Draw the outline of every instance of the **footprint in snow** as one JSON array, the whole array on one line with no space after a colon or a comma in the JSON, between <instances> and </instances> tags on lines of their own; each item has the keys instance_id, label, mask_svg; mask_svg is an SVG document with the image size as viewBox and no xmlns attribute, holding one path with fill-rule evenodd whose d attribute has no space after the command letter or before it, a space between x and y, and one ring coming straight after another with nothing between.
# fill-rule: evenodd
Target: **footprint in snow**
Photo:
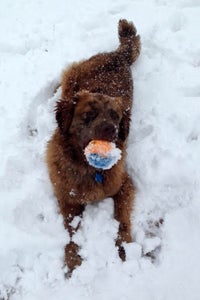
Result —
<instances>
[{"instance_id":1,"label":"footprint in snow","mask_svg":"<svg viewBox=\"0 0 200 300\"><path fill-rule=\"evenodd\" d=\"M38 93L33 99L30 105L25 119L21 125L22 130L25 135L30 138L35 138L39 136L45 139L48 134L48 137L53 130L55 125L54 114L54 109L56 101L60 98L61 90L58 86L58 80L50 82L41 90Z\"/></svg>"},{"instance_id":2,"label":"footprint in snow","mask_svg":"<svg viewBox=\"0 0 200 300\"><path fill-rule=\"evenodd\" d=\"M142 247L142 255L150 259L152 263L154 263L158 262L161 249L162 245L162 233L161 233L163 222L164 224L164 219L162 218L161 217L158 221L152 220L147 221L145 224L141 224L141 226L140 230L137 234L136 239L137 243L141 245Z\"/></svg>"}]
</instances>

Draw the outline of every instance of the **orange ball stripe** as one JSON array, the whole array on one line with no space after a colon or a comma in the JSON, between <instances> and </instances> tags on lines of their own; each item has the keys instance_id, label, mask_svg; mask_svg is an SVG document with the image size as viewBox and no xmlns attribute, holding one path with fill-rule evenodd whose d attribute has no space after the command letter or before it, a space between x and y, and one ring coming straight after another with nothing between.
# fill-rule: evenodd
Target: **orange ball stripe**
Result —
<instances>
[{"instance_id":1,"label":"orange ball stripe","mask_svg":"<svg viewBox=\"0 0 200 300\"><path fill-rule=\"evenodd\" d=\"M112 143L106 141L100 140L92 140L85 149L85 154L88 155L92 153L94 153L98 154L102 156L106 156L107 155L109 151L111 151L113 147L112 148Z\"/></svg>"}]
</instances>

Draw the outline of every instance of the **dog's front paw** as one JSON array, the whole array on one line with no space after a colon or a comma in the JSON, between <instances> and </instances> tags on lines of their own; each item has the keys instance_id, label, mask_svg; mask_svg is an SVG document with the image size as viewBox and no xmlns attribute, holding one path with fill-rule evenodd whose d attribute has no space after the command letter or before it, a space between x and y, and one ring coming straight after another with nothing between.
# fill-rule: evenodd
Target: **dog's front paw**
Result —
<instances>
[{"instance_id":1,"label":"dog's front paw","mask_svg":"<svg viewBox=\"0 0 200 300\"><path fill-rule=\"evenodd\" d=\"M119 256L123 262L124 261L126 260L126 253L124 248L121 244L119 247L118 245L118 252Z\"/></svg>"},{"instance_id":2,"label":"dog's front paw","mask_svg":"<svg viewBox=\"0 0 200 300\"><path fill-rule=\"evenodd\" d=\"M78 254L79 250L79 246L73 242L71 241L70 243L66 245L65 250L65 262L68 267L69 271L68 272L68 277L72 275L71 274L76 267L81 265L82 261L82 259L80 255Z\"/></svg>"},{"instance_id":3,"label":"dog's front paw","mask_svg":"<svg viewBox=\"0 0 200 300\"><path fill-rule=\"evenodd\" d=\"M123 247L121 238L118 238L116 241L116 246L118 250L119 257L120 257L122 261L125 261L126 259L126 253L124 247Z\"/></svg>"}]
</instances>

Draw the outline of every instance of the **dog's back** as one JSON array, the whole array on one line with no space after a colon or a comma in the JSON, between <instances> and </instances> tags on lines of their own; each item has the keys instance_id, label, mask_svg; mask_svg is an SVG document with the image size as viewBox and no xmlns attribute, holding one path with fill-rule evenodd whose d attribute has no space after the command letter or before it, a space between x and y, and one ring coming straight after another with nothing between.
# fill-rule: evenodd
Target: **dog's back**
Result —
<instances>
[{"instance_id":1,"label":"dog's back","mask_svg":"<svg viewBox=\"0 0 200 300\"><path fill-rule=\"evenodd\" d=\"M120 20L118 30L120 44L117 50L109 53L98 54L83 62L73 64L72 66L63 73L62 88L62 99L67 99L68 97L72 97L78 92L85 89L93 93L99 93L108 95L112 97L123 97L124 108L131 107L132 93L132 79L130 67L132 63L136 60L140 52L140 39L139 35L136 35L136 29L132 23L125 20Z\"/></svg>"}]
</instances>

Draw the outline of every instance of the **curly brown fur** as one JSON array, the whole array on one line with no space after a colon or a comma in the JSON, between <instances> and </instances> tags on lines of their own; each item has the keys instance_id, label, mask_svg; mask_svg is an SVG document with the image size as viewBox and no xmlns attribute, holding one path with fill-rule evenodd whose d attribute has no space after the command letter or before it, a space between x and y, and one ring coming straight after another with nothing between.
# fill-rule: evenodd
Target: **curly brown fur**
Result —
<instances>
[{"instance_id":1,"label":"curly brown fur","mask_svg":"<svg viewBox=\"0 0 200 300\"><path fill-rule=\"evenodd\" d=\"M48 144L46 158L50 177L59 206L64 219L65 226L70 235L70 243L66 246L65 253L65 261L69 268L70 272L77 266L81 264L81 258L78 253L79 248L72 240L73 233L79 228L73 229L70 224L74 217L82 214L86 204L101 200L107 197L114 197L115 217L119 222L119 233L116 244L119 248L119 256L125 261L125 252L122 246L122 242L131 242L131 231L130 216L132 208L134 196L134 190L132 182L125 169L125 164L126 142L128 136L133 92L133 84L130 66L137 58L140 52L140 38L136 33L136 29L132 23L125 20L119 20L119 36L120 44L117 50L109 53L98 54L85 61L73 64L64 72L61 85L62 89L61 100L57 102L56 111L55 110L58 126ZM117 147L121 149L122 153L122 157L115 166L108 170L102 171L103 183L96 182L95 177L97 170L89 165L84 156L84 148L92 139L101 139L116 143Z\"/></svg>"}]
</instances>

